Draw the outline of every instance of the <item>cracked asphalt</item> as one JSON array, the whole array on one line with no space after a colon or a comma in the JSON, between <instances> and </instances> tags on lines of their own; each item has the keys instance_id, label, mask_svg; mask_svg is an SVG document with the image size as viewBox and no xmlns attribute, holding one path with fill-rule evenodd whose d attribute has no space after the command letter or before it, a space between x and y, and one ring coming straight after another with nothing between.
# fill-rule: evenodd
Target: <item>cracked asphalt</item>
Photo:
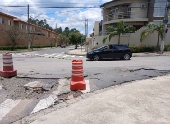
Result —
<instances>
[{"instance_id":1,"label":"cracked asphalt","mask_svg":"<svg viewBox=\"0 0 170 124\"><path fill-rule=\"evenodd\" d=\"M31 57L23 56L13 56L14 66L18 73L18 78L9 79L5 79L0 81L0 84L2 84L9 89L9 93L14 93L16 95L9 95L13 98L21 97L23 92L27 97L27 95L21 88L21 93L17 90L16 89L15 93L11 90L15 84L16 88L18 88L22 84L28 83L33 80L35 81L40 80L44 80L44 82L49 83L49 81L54 82L55 82L55 89L59 86L56 84L58 84L57 80L60 79L66 79L70 80L71 76L72 66L72 61L74 59L82 59L83 61L83 66L85 79L90 81L90 90L93 91L98 90L109 87L114 85L118 85L124 83L136 80L148 79L149 78L170 74L170 57L168 56L143 57L132 57L132 59L128 61L117 60L113 61L87 61L85 57L81 58L74 58L70 60L50 58ZM0 63L2 63L2 60L0 60ZM18 84L18 82L23 82L21 83ZM17 91L18 91L19 96L18 94L17 96ZM3 83L3 82L7 82L8 83Z\"/></svg>"},{"instance_id":2,"label":"cracked asphalt","mask_svg":"<svg viewBox=\"0 0 170 124\"><path fill-rule=\"evenodd\" d=\"M72 66L72 61L74 59L83 59L83 67L85 80L89 80L90 86L90 93L97 90L101 90L115 85L119 85L123 83L127 83L131 81L138 80L146 79L159 76L170 74L170 56L165 56L143 57L132 57L132 59L128 61L117 60L109 61L87 61L85 57L81 58L73 58L72 60L61 59L51 58L31 57L25 56L21 56L13 55L14 68L17 70L18 76L16 77L4 79L5 78L0 78L0 86L2 86L2 90L0 92L0 102L3 102L7 98L14 99L12 100L19 99L23 99L27 98L30 99L35 98L36 100L42 98L46 97L52 93L52 92L57 90L60 85L58 82L59 79L65 79L70 80L71 76ZM23 86L28 83L34 81L41 81L53 85L52 90L40 93L34 92L30 93L30 92L25 90ZM61 87L62 92L58 98L62 101L57 101L56 104L60 103L66 99L70 99L73 94L73 97L81 95L79 92L74 95L74 92L69 92L69 81L66 86ZM0 63L2 62L2 58L0 58ZM1 63L0 68L2 69L2 64Z\"/></svg>"},{"instance_id":3,"label":"cracked asphalt","mask_svg":"<svg viewBox=\"0 0 170 124\"><path fill-rule=\"evenodd\" d=\"M88 78L89 78L91 83L90 84L91 89L95 90L99 90L105 88L115 85L119 85L120 84L129 82L137 80L147 79L159 76L161 76L165 75L170 74L170 70L161 70L145 68L133 69L123 68L115 68L111 69L103 68L103 72L106 72L107 70L107 75L104 73L98 73L97 71L92 73L88 75L85 76ZM105 75L104 77L102 76Z\"/></svg>"}]
</instances>

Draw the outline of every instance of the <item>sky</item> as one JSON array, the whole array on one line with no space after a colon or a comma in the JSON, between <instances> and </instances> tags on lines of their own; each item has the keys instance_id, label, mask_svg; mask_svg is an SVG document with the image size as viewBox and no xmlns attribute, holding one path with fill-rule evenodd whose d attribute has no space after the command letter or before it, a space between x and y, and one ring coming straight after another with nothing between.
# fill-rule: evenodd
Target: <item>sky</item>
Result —
<instances>
[{"instance_id":1,"label":"sky","mask_svg":"<svg viewBox=\"0 0 170 124\"><path fill-rule=\"evenodd\" d=\"M0 12L4 12L11 15L15 16L22 20L27 21L28 17L27 11L27 7L28 3L30 7L30 16L36 19L42 20L46 19L48 24L52 27L54 28L58 27L57 28L61 27L64 31L65 27L69 27L69 29L75 28L81 32L83 34L85 34L85 19L88 19L88 34L92 33L93 32L94 22L102 20L101 10L100 5L104 4L103 3L111 1L112 0L65 0L61 0L57 2L57 0L48 0L1 0L0 5ZM66 8L42 8L44 7L68 7ZM18 6L16 7L9 7L11 6ZM89 8L82 8L84 7L91 7ZM17 7L19 6L25 6L23 7Z\"/></svg>"}]
</instances>

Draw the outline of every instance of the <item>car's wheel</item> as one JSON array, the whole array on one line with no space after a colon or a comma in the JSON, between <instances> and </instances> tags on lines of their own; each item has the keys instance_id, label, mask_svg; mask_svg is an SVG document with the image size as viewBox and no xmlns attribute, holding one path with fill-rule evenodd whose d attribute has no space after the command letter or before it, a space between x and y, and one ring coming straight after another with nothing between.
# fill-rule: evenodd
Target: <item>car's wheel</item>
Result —
<instances>
[{"instance_id":1,"label":"car's wheel","mask_svg":"<svg viewBox=\"0 0 170 124\"><path fill-rule=\"evenodd\" d=\"M126 60L130 60L130 55L126 53L125 55L124 53L123 59Z\"/></svg>"},{"instance_id":2,"label":"car's wheel","mask_svg":"<svg viewBox=\"0 0 170 124\"><path fill-rule=\"evenodd\" d=\"M94 55L93 58L94 61L99 61L100 60L100 56L98 55Z\"/></svg>"}]
</instances>

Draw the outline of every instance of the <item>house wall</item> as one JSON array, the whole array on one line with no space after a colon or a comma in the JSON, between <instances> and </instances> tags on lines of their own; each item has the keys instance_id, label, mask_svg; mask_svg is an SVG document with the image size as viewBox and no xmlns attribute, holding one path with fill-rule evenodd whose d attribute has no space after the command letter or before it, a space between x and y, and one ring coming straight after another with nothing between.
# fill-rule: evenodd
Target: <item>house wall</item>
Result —
<instances>
[{"instance_id":1,"label":"house wall","mask_svg":"<svg viewBox=\"0 0 170 124\"><path fill-rule=\"evenodd\" d=\"M131 7L131 11L132 13L131 18L147 18L147 13L148 9L146 8L140 8L141 4L145 3L143 4L147 5L148 1L147 3L148 0L132 0Z\"/></svg>"},{"instance_id":2,"label":"house wall","mask_svg":"<svg viewBox=\"0 0 170 124\"><path fill-rule=\"evenodd\" d=\"M147 8L143 9L140 8L141 3L146 3L147 6L148 0L119 0L119 1L108 3L110 4L105 5L103 11L103 15L108 15L110 11L108 8L112 8L110 7L118 5L125 3L131 3L131 6L129 7L133 7L131 9L132 12L140 13L141 14L136 14L132 17L135 18L135 17L138 18L143 18L147 16ZM119 11L121 12L124 11L128 11L124 9L126 8L119 7L118 13Z\"/></svg>"},{"instance_id":3,"label":"house wall","mask_svg":"<svg viewBox=\"0 0 170 124\"><path fill-rule=\"evenodd\" d=\"M99 25L100 21L95 21L94 28L94 36L100 35L99 34Z\"/></svg>"},{"instance_id":4,"label":"house wall","mask_svg":"<svg viewBox=\"0 0 170 124\"><path fill-rule=\"evenodd\" d=\"M133 33L129 35L122 35L120 38L120 42L121 44L125 44L128 45L129 43L129 46L145 46L143 45L150 46L155 46L157 45L158 37L157 32L155 32L147 37L141 42L140 41L140 35L143 30L147 28L145 27L144 27L140 29L134 33ZM96 36L92 38L91 45L88 46L90 46L89 48L91 49L95 47L99 47L104 45L103 42L103 38L106 36ZM118 42L118 36L116 36L114 37L110 40L110 43L108 39L107 39L105 44L117 44ZM168 28L168 32L167 32L165 40L165 44L169 44L170 46L170 28ZM160 42L161 44L161 40L160 38ZM98 45L96 44L97 42L98 44Z\"/></svg>"},{"instance_id":5,"label":"house wall","mask_svg":"<svg viewBox=\"0 0 170 124\"><path fill-rule=\"evenodd\" d=\"M148 0L118 0L120 1L115 1L114 3L114 1L110 3L105 5L102 11L103 13L103 20L104 20L102 28L102 32L106 32L106 29L109 25L118 23L121 20L119 19L115 19L107 20L107 21L105 20L107 17L110 11L112 6L120 5L124 3L130 3L131 13L131 18L121 19L128 25L140 25L142 26L146 23L144 22L148 22L148 7L147 9L148 4ZM118 12L126 12L128 11L127 7L122 8L121 6L119 7L118 8ZM146 6L146 8L141 8L141 4L145 4ZM151 11L150 14L152 14Z\"/></svg>"},{"instance_id":6,"label":"house wall","mask_svg":"<svg viewBox=\"0 0 170 124\"><path fill-rule=\"evenodd\" d=\"M1 24L0 22L0 46L10 46L11 44L11 40L5 35L4 30L6 30L9 26L10 28L13 24L14 25L20 28L23 32L27 33L28 29L27 22L22 21L18 19L15 17L1 13L0 14L0 18L3 18L4 20L4 24ZM51 31L35 25L32 25L31 23L30 27L30 31L37 32L35 31L39 32L42 31L45 35L46 36L39 35L35 35L36 39L33 41L33 45L37 46L38 45L42 46L45 45L50 45L48 46L52 45L55 46L56 42L55 38L57 34ZM20 45L27 46L28 42L28 37L25 36L25 37L18 41L17 44L18 45ZM8 20L11 20L12 21L12 25L10 26L8 24ZM20 26L23 25L23 27ZM31 33L30 35L32 35Z\"/></svg>"},{"instance_id":7,"label":"house wall","mask_svg":"<svg viewBox=\"0 0 170 124\"><path fill-rule=\"evenodd\" d=\"M14 25L13 17L9 16L6 16L2 14L0 14L0 18L3 18L4 20L4 24L0 23L0 46L6 46L10 45L10 41L5 37L7 36L5 36L3 31L10 27L10 25L8 25L8 20L11 20L12 21L12 25Z\"/></svg>"}]
</instances>

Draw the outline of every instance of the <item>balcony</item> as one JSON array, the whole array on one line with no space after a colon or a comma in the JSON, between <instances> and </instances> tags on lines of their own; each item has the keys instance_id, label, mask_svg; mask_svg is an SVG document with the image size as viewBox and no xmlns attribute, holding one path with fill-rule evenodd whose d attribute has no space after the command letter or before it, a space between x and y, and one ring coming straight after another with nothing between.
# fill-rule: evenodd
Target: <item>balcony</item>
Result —
<instances>
[{"instance_id":1,"label":"balcony","mask_svg":"<svg viewBox=\"0 0 170 124\"><path fill-rule=\"evenodd\" d=\"M125 12L117 12L110 14L104 16L104 24L115 23L117 23L120 19L126 21L124 22L137 21L148 21L148 17L147 19L146 15L142 14L144 13L142 12L129 11Z\"/></svg>"}]
</instances>

